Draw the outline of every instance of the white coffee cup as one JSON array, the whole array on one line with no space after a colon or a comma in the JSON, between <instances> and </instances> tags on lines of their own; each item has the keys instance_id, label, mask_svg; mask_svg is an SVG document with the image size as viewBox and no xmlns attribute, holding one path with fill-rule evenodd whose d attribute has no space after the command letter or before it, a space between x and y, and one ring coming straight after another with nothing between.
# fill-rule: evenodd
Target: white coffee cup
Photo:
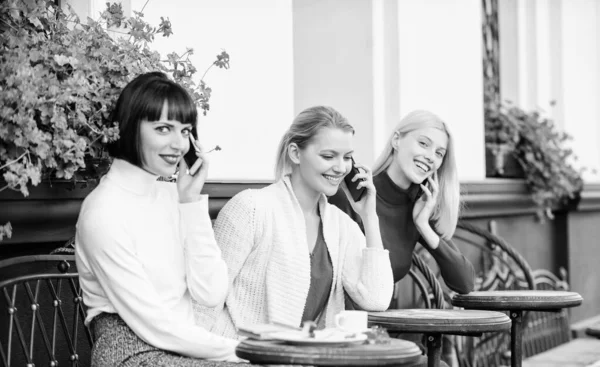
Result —
<instances>
[{"instance_id":1,"label":"white coffee cup","mask_svg":"<svg viewBox=\"0 0 600 367\"><path fill-rule=\"evenodd\" d=\"M335 324L337 328L345 331L356 332L361 332L365 331L368 327L368 314L366 311L352 310L347 311L342 311L335 316Z\"/></svg>"}]
</instances>

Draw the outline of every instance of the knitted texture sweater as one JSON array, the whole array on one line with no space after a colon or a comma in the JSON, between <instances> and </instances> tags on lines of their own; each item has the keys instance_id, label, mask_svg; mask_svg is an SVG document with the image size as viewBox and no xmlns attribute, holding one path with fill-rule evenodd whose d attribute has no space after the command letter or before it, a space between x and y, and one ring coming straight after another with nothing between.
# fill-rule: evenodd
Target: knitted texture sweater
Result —
<instances>
[{"instance_id":1,"label":"knitted texture sweater","mask_svg":"<svg viewBox=\"0 0 600 367\"><path fill-rule=\"evenodd\" d=\"M230 291L224 303L214 308L207 308L196 305L197 321L216 334L234 338L239 327L268 322L277 322L295 326L300 325L310 284L310 257L306 237L304 215L287 176L281 180L260 190L245 190L229 200L219 214L214 227L216 237L229 271ZM323 317L325 326L333 326L335 315L345 309L344 291L365 310L382 311L388 307L393 293L393 278L388 250L367 248L365 238L358 225L349 217L337 208L328 203L323 194L318 202L323 228L323 234L333 266L333 283Z\"/></svg>"},{"instance_id":2,"label":"knitted texture sweater","mask_svg":"<svg viewBox=\"0 0 600 367\"><path fill-rule=\"evenodd\" d=\"M118 314L137 336L153 347L191 357L236 360L234 352L237 341L220 337L194 324L193 300L207 306L217 305L225 299L228 285L226 264L221 260L221 253L216 243L208 212L208 197L204 196L197 202L180 204L176 184L157 181L157 177L121 159L115 159L109 171L98 186L83 202L77 224L75 254L84 303L88 306L86 325L100 313Z\"/></svg>"}]
</instances>

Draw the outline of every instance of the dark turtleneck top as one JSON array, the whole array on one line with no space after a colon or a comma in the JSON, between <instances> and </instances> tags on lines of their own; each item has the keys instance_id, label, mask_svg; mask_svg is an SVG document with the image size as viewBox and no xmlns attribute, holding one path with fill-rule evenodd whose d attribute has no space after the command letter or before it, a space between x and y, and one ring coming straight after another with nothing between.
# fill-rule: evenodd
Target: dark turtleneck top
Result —
<instances>
[{"instance_id":1,"label":"dark turtleneck top","mask_svg":"<svg viewBox=\"0 0 600 367\"><path fill-rule=\"evenodd\" d=\"M418 185L412 185L406 190L396 185L385 171L373 177L377 192L376 203L376 211L379 218L382 241L384 246L389 252L395 282L404 278L410 270L412 254L418 241L425 247L437 263L445 283L453 291L464 294L474 290L474 270L473 266L450 240L440 239L439 246L435 249L431 249L421 238L420 234L413 221L412 212L420 189ZM344 192L340 189L337 193L329 198L329 202L335 205L348 214L364 230L360 216L354 212Z\"/></svg>"}]
</instances>

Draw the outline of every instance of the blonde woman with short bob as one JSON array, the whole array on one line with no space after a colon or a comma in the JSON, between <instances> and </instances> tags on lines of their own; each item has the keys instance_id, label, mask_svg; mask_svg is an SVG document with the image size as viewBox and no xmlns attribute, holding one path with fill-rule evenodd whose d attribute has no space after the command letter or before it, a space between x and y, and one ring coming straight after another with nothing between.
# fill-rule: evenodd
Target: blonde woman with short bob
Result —
<instances>
[{"instance_id":1,"label":"blonde woman with short bob","mask_svg":"<svg viewBox=\"0 0 600 367\"><path fill-rule=\"evenodd\" d=\"M296 117L279 144L276 167L277 182L258 190L247 189L230 199L220 212L215 224L216 238L229 269L230 291L225 302L214 309L199 309L200 322L213 332L226 337L237 338L239 328L259 323L277 322L298 328L304 321L315 321L319 327L334 327L336 314L345 309L345 293L364 310L382 311L388 308L393 292L393 279L388 251L383 248L375 206L376 195L370 170L362 165L363 171L353 177L367 190L361 201L351 203L353 208L362 219L365 235L353 220L336 207L328 203L326 197L335 194L349 172L352 163L354 129L342 115L331 107L318 106L305 109Z\"/></svg>"},{"instance_id":2,"label":"blonde woman with short bob","mask_svg":"<svg viewBox=\"0 0 600 367\"><path fill-rule=\"evenodd\" d=\"M459 293L467 293L473 290L474 282L474 272L472 264L465 258L450 240L456 228L460 209L460 191L455 158L454 141L447 124L436 115L428 111L416 110L405 116L393 130L381 154L373 166L374 184L377 191L377 210L384 247L389 250L395 281L399 281L408 274L411 264L411 258L417 242L421 243L431 254L438 264L442 276L448 287ZM330 198L330 202L338 206L360 223L359 219L352 211L348 201L344 196L339 193Z\"/></svg>"}]
</instances>

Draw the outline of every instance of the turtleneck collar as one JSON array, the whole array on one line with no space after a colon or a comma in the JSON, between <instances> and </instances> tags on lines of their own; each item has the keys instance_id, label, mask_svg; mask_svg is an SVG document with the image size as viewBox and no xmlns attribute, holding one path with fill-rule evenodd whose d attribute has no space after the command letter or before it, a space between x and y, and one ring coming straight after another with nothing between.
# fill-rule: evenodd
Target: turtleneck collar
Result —
<instances>
[{"instance_id":1,"label":"turtleneck collar","mask_svg":"<svg viewBox=\"0 0 600 367\"><path fill-rule=\"evenodd\" d=\"M415 184L411 184L408 189L404 189L395 184L386 171L383 171L374 177L374 181L377 191L377 196L382 200L393 205L397 205L415 202L420 189L419 185Z\"/></svg>"},{"instance_id":2,"label":"turtleneck collar","mask_svg":"<svg viewBox=\"0 0 600 367\"><path fill-rule=\"evenodd\" d=\"M114 159L107 174L107 178L113 181L126 190L138 195L148 195L156 184L157 180L159 176L150 173L122 159Z\"/></svg>"}]
</instances>

